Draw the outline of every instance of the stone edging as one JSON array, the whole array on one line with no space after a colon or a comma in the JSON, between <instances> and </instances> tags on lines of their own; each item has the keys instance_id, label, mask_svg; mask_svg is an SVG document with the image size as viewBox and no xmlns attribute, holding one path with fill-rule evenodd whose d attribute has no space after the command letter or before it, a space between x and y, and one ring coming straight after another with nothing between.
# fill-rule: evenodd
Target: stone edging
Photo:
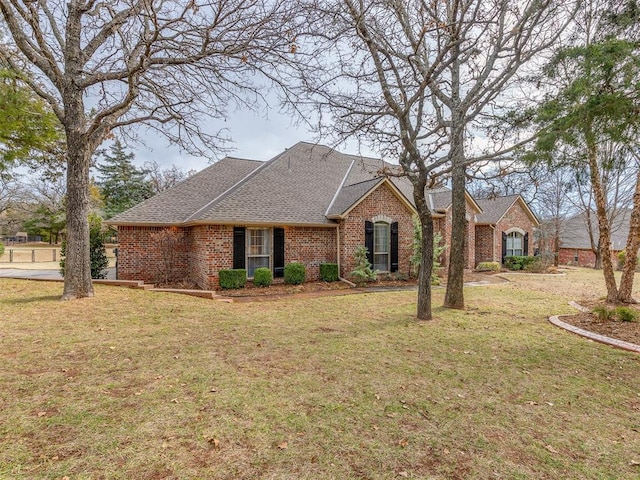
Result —
<instances>
[{"instance_id":1,"label":"stone edging","mask_svg":"<svg viewBox=\"0 0 640 480\"><path fill-rule=\"evenodd\" d=\"M558 327L591 340L618 348L637 353L640 353L640 345L615 339L609 337L576 327L560 320L561 315L549 317L549 322ZM580 305L575 302L568 302L571 306L583 312L589 312L589 309Z\"/></svg>"}]
</instances>

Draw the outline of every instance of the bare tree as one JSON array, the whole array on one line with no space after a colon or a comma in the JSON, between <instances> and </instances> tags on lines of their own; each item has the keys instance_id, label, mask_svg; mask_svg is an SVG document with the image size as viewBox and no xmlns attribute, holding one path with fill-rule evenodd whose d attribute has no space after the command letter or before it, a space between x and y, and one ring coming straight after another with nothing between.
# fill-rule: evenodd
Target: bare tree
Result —
<instances>
[{"instance_id":1,"label":"bare tree","mask_svg":"<svg viewBox=\"0 0 640 480\"><path fill-rule=\"evenodd\" d=\"M34 92L47 101L63 126L66 137L67 191L67 222L68 238L63 299L92 296L89 250L89 170L92 154L114 129L123 129L131 137L136 135L131 127L143 125L192 151L207 147L219 147L223 135L202 130L202 117L223 117L229 102L254 104L260 96L255 74L261 72L273 80L272 69L294 50L294 37L285 0L224 0L183 2L160 0L106 2L97 0L70 0L66 3L41 0L0 0L0 12L10 35L0 47L0 59L17 71Z\"/></svg>"},{"instance_id":2,"label":"bare tree","mask_svg":"<svg viewBox=\"0 0 640 480\"><path fill-rule=\"evenodd\" d=\"M148 179L152 186L154 193L158 193L173 187L195 173L196 173L195 169L186 171L175 165L171 165L169 168L164 168L156 161L144 162L144 170L146 170Z\"/></svg>"},{"instance_id":3,"label":"bare tree","mask_svg":"<svg viewBox=\"0 0 640 480\"><path fill-rule=\"evenodd\" d=\"M534 60L557 40L567 22L574 2L555 2L551 0L445 0L437 2L422 0L397 1L391 0L335 0L331 2L312 2L315 15L309 22L316 33L313 46L332 52L320 57L303 75L306 89L314 94L319 106L321 120L325 109L332 113L331 132L322 131L340 139L354 137L379 149L381 153L399 159L402 172L413 184L415 202L423 229L423 266L418 298L418 318L430 318L430 291L427 284L430 273L432 230L431 213L424 199L424 189L440 174L451 171L453 180L454 232L450 255L446 305L457 308L465 306L462 291L465 208L465 171L468 165L492 159L505 159L521 142L512 131L496 127L507 101L515 101L519 69ZM479 135L486 140L483 147L473 138Z\"/></svg>"}]
</instances>

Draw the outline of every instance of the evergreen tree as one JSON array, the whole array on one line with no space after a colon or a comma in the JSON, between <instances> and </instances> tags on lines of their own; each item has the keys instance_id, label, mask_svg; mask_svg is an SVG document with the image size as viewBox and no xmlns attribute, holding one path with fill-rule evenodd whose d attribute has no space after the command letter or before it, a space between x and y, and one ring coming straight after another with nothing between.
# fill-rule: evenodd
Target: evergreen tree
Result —
<instances>
[{"instance_id":1,"label":"evergreen tree","mask_svg":"<svg viewBox=\"0 0 640 480\"><path fill-rule=\"evenodd\" d=\"M97 184L100 188L104 203L104 214L107 219L134 206L153 195L153 187L146 177L148 172L143 169L137 169L133 163L134 154L126 152L122 144L116 140L109 150L100 152L104 161L95 167L99 174Z\"/></svg>"}]
</instances>

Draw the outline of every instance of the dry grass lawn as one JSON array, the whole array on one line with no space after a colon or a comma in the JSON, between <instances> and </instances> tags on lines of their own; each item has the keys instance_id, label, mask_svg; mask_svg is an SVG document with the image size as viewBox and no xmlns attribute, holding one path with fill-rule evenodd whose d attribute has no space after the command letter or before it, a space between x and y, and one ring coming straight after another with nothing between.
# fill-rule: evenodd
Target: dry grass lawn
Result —
<instances>
[{"instance_id":1,"label":"dry grass lawn","mask_svg":"<svg viewBox=\"0 0 640 480\"><path fill-rule=\"evenodd\" d=\"M397 292L231 304L183 296L99 286L94 299L60 303L61 284L1 279L0 291L0 479L379 479L402 478L443 479L605 479L640 478L640 356L590 342L555 328L546 321L548 314L570 312L567 299L581 299L579 291L597 296L602 293L601 273L580 269L558 278L514 276L509 284L466 289L468 311L437 310L434 322L417 322L413 319L415 292ZM443 296L440 290L434 300L440 305Z\"/></svg>"}]
</instances>

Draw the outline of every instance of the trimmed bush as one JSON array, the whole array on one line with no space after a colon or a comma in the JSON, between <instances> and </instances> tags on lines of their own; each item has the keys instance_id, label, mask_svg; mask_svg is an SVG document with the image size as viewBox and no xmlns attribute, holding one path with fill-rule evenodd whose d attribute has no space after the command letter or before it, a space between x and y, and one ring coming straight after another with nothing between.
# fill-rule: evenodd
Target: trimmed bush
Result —
<instances>
[{"instance_id":1,"label":"trimmed bush","mask_svg":"<svg viewBox=\"0 0 640 480\"><path fill-rule=\"evenodd\" d=\"M253 283L254 285L260 287L267 287L271 285L273 280L273 276L271 270L265 267L261 267L254 270Z\"/></svg>"},{"instance_id":2,"label":"trimmed bush","mask_svg":"<svg viewBox=\"0 0 640 480\"><path fill-rule=\"evenodd\" d=\"M5 248L2 242L0 242L0 256L4 254Z\"/></svg>"},{"instance_id":3,"label":"trimmed bush","mask_svg":"<svg viewBox=\"0 0 640 480\"><path fill-rule=\"evenodd\" d=\"M504 258L505 267L508 269L513 271L524 270L532 263L536 262L537 257L523 256L508 256Z\"/></svg>"},{"instance_id":4,"label":"trimmed bush","mask_svg":"<svg viewBox=\"0 0 640 480\"><path fill-rule=\"evenodd\" d=\"M107 277L109 262L106 253L102 228L102 220L97 214L90 214L88 219L90 228L90 266L92 279L104 279ZM65 274L66 248L66 241L63 241L61 246L60 259L60 273L64 278Z\"/></svg>"},{"instance_id":5,"label":"trimmed bush","mask_svg":"<svg viewBox=\"0 0 640 480\"><path fill-rule=\"evenodd\" d=\"M479 272L488 271L500 271L501 267L499 262L481 262L476 266L476 271L481 271Z\"/></svg>"},{"instance_id":6,"label":"trimmed bush","mask_svg":"<svg viewBox=\"0 0 640 480\"><path fill-rule=\"evenodd\" d=\"M246 284L247 278L246 269L228 269L226 270L221 270L218 272L219 276L219 283L221 288L226 289L233 289L244 288Z\"/></svg>"},{"instance_id":7,"label":"trimmed bush","mask_svg":"<svg viewBox=\"0 0 640 480\"><path fill-rule=\"evenodd\" d=\"M638 313L634 310L628 307L617 307L615 310L615 314L618 320L624 322L636 322L638 318Z\"/></svg>"},{"instance_id":8,"label":"trimmed bush","mask_svg":"<svg viewBox=\"0 0 640 480\"><path fill-rule=\"evenodd\" d=\"M289 284L296 285L304 283L306 275L306 269L304 265L300 263L296 262L292 262L285 266L284 273L284 283Z\"/></svg>"},{"instance_id":9,"label":"trimmed bush","mask_svg":"<svg viewBox=\"0 0 640 480\"><path fill-rule=\"evenodd\" d=\"M320 276L323 281L328 282L336 282L339 278L338 268L338 264L334 263L324 263L320 265Z\"/></svg>"}]
</instances>

